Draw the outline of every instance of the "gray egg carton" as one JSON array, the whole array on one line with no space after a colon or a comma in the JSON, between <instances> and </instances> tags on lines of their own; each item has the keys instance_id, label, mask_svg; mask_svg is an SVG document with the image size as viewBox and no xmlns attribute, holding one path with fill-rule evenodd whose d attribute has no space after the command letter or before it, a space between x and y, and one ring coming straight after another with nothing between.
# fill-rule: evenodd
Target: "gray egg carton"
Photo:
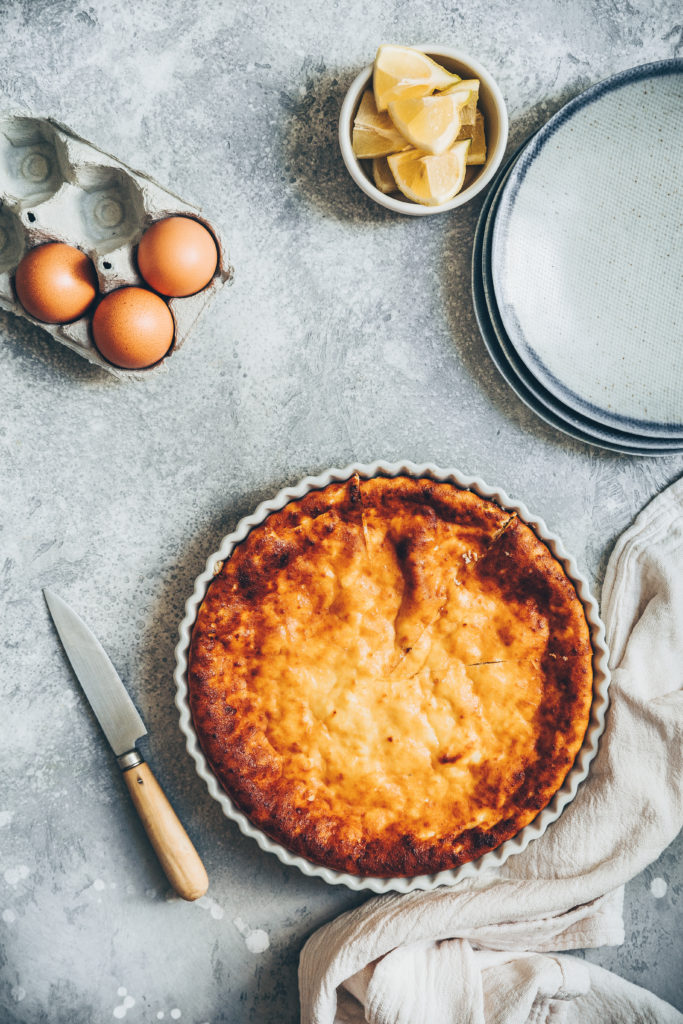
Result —
<instances>
[{"instance_id":1,"label":"gray egg carton","mask_svg":"<svg viewBox=\"0 0 683 1024\"><path fill-rule=\"evenodd\" d=\"M201 312L223 284L233 278L226 247L214 225L207 223L199 211L143 173L132 169L73 133L69 128L51 119L17 114L0 115L0 307L23 317L43 328L61 343L117 377L142 379L164 367L170 357L181 347ZM113 366L98 353L92 338L91 322L93 309L77 321L62 325L46 324L29 315L17 300L14 284L15 270L26 250L49 241L65 242L82 250L91 258L96 270L101 296L125 285L146 286L137 269L135 252L140 237L152 222L174 215L188 215L206 225L216 240L219 252L218 266L210 284L194 296L167 299L175 321L174 343L167 356L148 370L127 370Z\"/></svg>"}]
</instances>

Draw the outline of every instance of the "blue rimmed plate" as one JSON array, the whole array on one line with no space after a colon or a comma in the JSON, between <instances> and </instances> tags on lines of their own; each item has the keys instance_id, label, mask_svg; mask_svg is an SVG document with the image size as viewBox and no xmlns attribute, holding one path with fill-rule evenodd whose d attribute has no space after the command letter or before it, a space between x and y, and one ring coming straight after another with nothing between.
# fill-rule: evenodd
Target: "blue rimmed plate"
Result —
<instances>
[{"instance_id":1,"label":"blue rimmed plate","mask_svg":"<svg viewBox=\"0 0 683 1024\"><path fill-rule=\"evenodd\" d=\"M501 196L503 192L507 176L512 173L513 161L500 182L492 198L482 232L481 251L481 280L491 328L495 336L502 355L533 402L533 409L541 416L541 409L546 419L549 413L565 432L573 431L573 435L594 444L631 454L652 455L674 454L683 450L683 441L664 438L641 437L598 423L566 406L540 384L521 359L507 336L496 304L490 263L491 237Z\"/></svg>"},{"instance_id":2,"label":"blue rimmed plate","mask_svg":"<svg viewBox=\"0 0 683 1024\"><path fill-rule=\"evenodd\" d=\"M527 406L546 423L577 440L615 452L632 455L663 456L674 454L683 447L675 448L666 439L661 442L648 439L643 443L631 436L598 428L558 402L536 382L506 337L495 306L489 307L492 297L492 287L484 258L495 218L496 202L514 163L521 151L517 152L498 175L487 195L481 211L475 234L472 263L472 281L474 310L483 340L496 367L510 387ZM597 429L600 436L593 432Z\"/></svg>"},{"instance_id":3,"label":"blue rimmed plate","mask_svg":"<svg viewBox=\"0 0 683 1024\"><path fill-rule=\"evenodd\" d=\"M683 289L680 278L683 261L683 197L680 186L680 169L683 164L683 134L680 129L683 100L683 59L674 59L627 70L595 86L567 104L536 135L521 154L501 192L499 209L493 226L491 264L495 298L505 332L528 371L557 400L593 422L633 436L683 442Z\"/></svg>"}]
</instances>

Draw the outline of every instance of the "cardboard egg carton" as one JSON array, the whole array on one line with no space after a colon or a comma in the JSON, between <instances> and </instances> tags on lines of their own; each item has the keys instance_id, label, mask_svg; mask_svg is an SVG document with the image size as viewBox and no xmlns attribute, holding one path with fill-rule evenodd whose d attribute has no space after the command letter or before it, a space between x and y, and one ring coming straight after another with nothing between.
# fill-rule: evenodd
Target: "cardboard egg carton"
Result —
<instances>
[{"instance_id":1,"label":"cardboard egg carton","mask_svg":"<svg viewBox=\"0 0 683 1024\"><path fill-rule=\"evenodd\" d=\"M170 357L182 346L198 317L222 285L233 278L226 247L215 227L204 219L197 207L190 205L145 174L132 169L73 133L69 128L51 119L17 114L0 115L0 307L25 318L43 328L58 341L119 378L142 378L164 367ZM188 215L206 225L217 242L220 257L213 279L201 292L187 297L166 299L175 321L175 340L167 356L148 370L128 370L113 366L98 353L92 338L91 324L93 308L83 317L66 325L46 324L27 313L17 299L14 283L15 270L26 250L49 241L65 242L82 250L90 257L96 270L101 296L125 285L148 287L136 269L136 244L152 222L174 215Z\"/></svg>"}]
</instances>

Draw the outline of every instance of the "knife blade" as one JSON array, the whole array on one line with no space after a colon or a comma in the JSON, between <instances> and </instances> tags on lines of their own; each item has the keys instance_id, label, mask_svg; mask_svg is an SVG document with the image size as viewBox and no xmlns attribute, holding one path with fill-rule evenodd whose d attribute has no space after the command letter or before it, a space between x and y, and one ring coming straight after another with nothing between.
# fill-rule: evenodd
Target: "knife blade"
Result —
<instances>
[{"instance_id":1,"label":"knife blade","mask_svg":"<svg viewBox=\"0 0 683 1024\"><path fill-rule=\"evenodd\" d=\"M198 899L208 889L208 878L204 865L148 765L136 747L137 741L148 733L141 718L109 658L97 639L80 617L66 602L51 590L44 588L44 597L68 659L118 761L131 797L168 880L179 895L188 900Z\"/></svg>"},{"instance_id":2,"label":"knife blade","mask_svg":"<svg viewBox=\"0 0 683 1024\"><path fill-rule=\"evenodd\" d=\"M43 592L52 618L70 663L101 726L117 758L135 749L137 740L146 735L147 731L141 718L108 656L94 635L74 610L56 594L46 588Z\"/></svg>"}]
</instances>

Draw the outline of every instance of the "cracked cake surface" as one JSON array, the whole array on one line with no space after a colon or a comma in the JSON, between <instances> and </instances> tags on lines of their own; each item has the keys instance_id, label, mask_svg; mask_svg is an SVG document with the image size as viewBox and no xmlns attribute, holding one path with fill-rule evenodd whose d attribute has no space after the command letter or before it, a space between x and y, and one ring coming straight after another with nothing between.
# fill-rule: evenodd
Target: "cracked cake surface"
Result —
<instances>
[{"instance_id":1,"label":"cracked cake surface","mask_svg":"<svg viewBox=\"0 0 683 1024\"><path fill-rule=\"evenodd\" d=\"M319 865L366 876L411 876L453 868L494 848L528 824L560 788L584 739L592 697L592 649L583 607L560 562L516 515L455 485L408 477L361 479L357 475L294 501L253 529L216 574L198 611L192 637L188 672L189 700L196 732L212 769L232 799L256 825L287 848Z\"/></svg>"}]
</instances>

